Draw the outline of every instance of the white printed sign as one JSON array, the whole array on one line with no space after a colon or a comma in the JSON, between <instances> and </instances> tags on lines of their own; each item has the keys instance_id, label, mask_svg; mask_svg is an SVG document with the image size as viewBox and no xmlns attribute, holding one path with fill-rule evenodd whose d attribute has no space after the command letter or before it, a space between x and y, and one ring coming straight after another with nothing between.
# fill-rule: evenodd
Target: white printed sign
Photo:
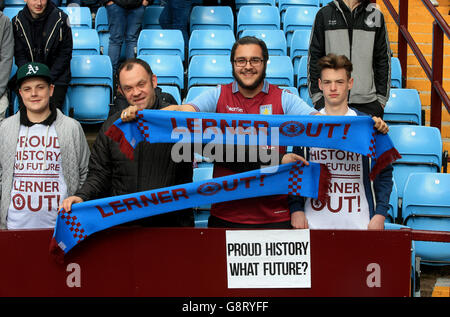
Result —
<instances>
[{"instance_id":1,"label":"white printed sign","mask_svg":"<svg viewBox=\"0 0 450 317\"><path fill-rule=\"evenodd\" d=\"M227 270L228 284L228 288L311 288L310 242L310 234L309 230L228 230L226 234Z\"/></svg>"}]
</instances>

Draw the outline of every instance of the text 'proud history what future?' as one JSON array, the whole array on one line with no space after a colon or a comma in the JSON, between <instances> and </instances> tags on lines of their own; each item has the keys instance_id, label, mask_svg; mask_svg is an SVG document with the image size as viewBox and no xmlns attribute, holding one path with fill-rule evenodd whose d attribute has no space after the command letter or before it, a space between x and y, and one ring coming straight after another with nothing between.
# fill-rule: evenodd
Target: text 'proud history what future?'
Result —
<instances>
[{"instance_id":1,"label":"text 'proud history what future?'","mask_svg":"<svg viewBox=\"0 0 450 317\"><path fill-rule=\"evenodd\" d=\"M226 247L228 288L311 288L310 238L310 234L309 230L230 230L226 232Z\"/></svg>"}]
</instances>

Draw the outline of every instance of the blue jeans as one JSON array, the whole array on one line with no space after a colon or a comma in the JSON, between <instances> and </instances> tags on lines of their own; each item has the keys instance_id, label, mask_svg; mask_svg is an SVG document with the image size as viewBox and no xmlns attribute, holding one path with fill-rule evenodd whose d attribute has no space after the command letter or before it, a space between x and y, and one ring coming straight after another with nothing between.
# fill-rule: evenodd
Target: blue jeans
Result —
<instances>
[{"instance_id":1,"label":"blue jeans","mask_svg":"<svg viewBox=\"0 0 450 317\"><path fill-rule=\"evenodd\" d=\"M181 30L185 43L185 45L187 48L189 39L188 29L189 17L193 3L193 0L168 0L160 16L160 24L163 29L176 29Z\"/></svg>"},{"instance_id":2,"label":"blue jeans","mask_svg":"<svg viewBox=\"0 0 450 317\"><path fill-rule=\"evenodd\" d=\"M124 41L126 46L125 53L125 58L134 58L138 39L142 24L145 8L143 5L135 9L125 9L115 4L113 4L106 7L110 32L108 54L111 60L114 74L116 73L119 63L122 45Z\"/></svg>"}]
</instances>

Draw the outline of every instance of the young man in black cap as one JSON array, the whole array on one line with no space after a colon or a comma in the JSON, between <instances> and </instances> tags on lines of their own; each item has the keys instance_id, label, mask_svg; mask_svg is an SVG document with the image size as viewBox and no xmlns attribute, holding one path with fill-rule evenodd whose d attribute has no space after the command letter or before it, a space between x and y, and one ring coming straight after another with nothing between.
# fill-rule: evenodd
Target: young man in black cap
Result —
<instances>
[{"instance_id":1,"label":"young man in black cap","mask_svg":"<svg viewBox=\"0 0 450 317\"><path fill-rule=\"evenodd\" d=\"M51 83L51 72L46 65L38 63L27 63L17 70L17 80L19 92L25 105L18 113L4 120L0 126L0 170L1 180L0 203L0 229L53 228L55 224L58 206L64 198L73 194L82 184L86 178L90 152L85 136L80 124L75 120L64 115L55 106L50 104L50 99L54 91L54 87Z\"/></svg>"}]
</instances>

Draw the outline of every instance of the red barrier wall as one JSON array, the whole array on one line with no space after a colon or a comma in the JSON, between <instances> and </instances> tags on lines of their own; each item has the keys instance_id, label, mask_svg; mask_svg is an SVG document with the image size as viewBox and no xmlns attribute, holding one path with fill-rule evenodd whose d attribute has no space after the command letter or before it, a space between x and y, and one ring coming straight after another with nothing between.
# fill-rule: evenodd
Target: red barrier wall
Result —
<instances>
[{"instance_id":1,"label":"red barrier wall","mask_svg":"<svg viewBox=\"0 0 450 317\"><path fill-rule=\"evenodd\" d=\"M311 288L301 289L227 289L225 229L183 228L131 228L123 227L108 230L93 235L76 247L65 257L64 264L57 263L48 252L52 230L0 230L0 270L2 274L0 285L0 296L138 296L203 297L268 297L325 296L410 296L411 238L411 230L374 231L310 230L311 272ZM380 266L379 277L381 282L379 287L369 287L366 280L371 273L367 266L374 262Z\"/></svg>"}]
</instances>

